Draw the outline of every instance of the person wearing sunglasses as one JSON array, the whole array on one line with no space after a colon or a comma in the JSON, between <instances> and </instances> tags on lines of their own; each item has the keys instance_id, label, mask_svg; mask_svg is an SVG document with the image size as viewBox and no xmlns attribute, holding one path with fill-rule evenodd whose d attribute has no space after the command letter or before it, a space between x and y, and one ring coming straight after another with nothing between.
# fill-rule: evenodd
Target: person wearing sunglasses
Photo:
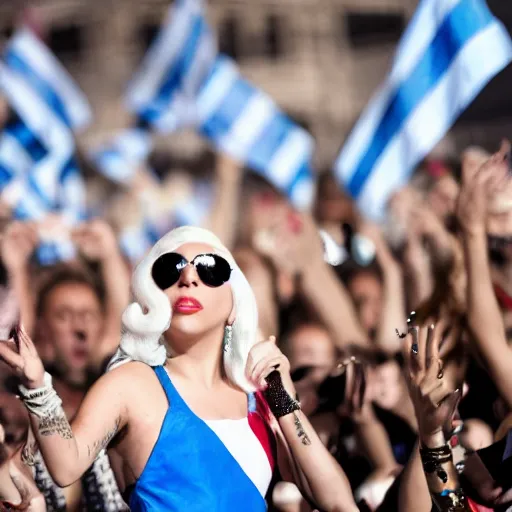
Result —
<instances>
[{"instance_id":1,"label":"person wearing sunglasses","mask_svg":"<svg viewBox=\"0 0 512 512\"><path fill-rule=\"evenodd\" d=\"M156 244L134 271L132 286L135 301L123 313L123 333L118 351L111 362L108 372L100 378L87 394L72 424L68 423L58 397L30 339L20 327L12 340L0 342L0 357L14 368L22 380L20 395L28 410L34 434L50 474L59 485L66 486L80 478L102 450L108 447L122 460L116 476L126 489L126 499L132 511L230 511L243 509L248 512L266 510L266 495L276 478L294 482L309 501L321 510L351 512L357 509L344 473L323 445L303 413L290 377L289 364L272 339L259 343L257 339L257 308L252 290L230 253L212 233L198 228L185 227L171 231Z\"/></svg>"}]
</instances>

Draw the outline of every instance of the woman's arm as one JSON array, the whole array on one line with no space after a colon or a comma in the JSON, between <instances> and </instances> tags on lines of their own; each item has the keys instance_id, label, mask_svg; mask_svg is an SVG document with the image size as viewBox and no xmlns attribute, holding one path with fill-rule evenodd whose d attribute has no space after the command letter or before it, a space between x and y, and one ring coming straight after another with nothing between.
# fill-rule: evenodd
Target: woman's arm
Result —
<instances>
[{"instance_id":1,"label":"woman's arm","mask_svg":"<svg viewBox=\"0 0 512 512\"><path fill-rule=\"evenodd\" d=\"M473 336L473 340L486 363L487 368L500 393L510 407L512 407L512 386L510 382L512 371L512 352L507 343L503 321L497 300L493 289L488 254L486 231L485 226L489 201L502 175L507 176L507 170L502 157L497 162L495 154L478 172L470 181L467 177L462 188L457 211L459 222L462 228L465 259L468 280L467 293L468 321Z\"/></svg>"},{"instance_id":2,"label":"woman's arm","mask_svg":"<svg viewBox=\"0 0 512 512\"><path fill-rule=\"evenodd\" d=\"M130 295L130 285L128 269L119 250L113 229L105 222L98 219L78 227L73 234L73 239L86 258L99 264L102 279L105 289L105 317L102 341L95 355L96 362L98 366L103 364L106 357L111 356L118 346L121 332L121 319L122 313L128 304Z\"/></svg>"},{"instance_id":3,"label":"woman's arm","mask_svg":"<svg viewBox=\"0 0 512 512\"><path fill-rule=\"evenodd\" d=\"M338 347L345 348L351 345L356 345L370 348L371 344L357 319L357 315L351 299L347 291L334 272L322 259L312 257L308 264L304 266L300 282L303 295L312 307L333 336L333 340Z\"/></svg>"},{"instance_id":4,"label":"woman's arm","mask_svg":"<svg viewBox=\"0 0 512 512\"><path fill-rule=\"evenodd\" d=\"M231 249L233 247L236 234L236 227L238 208L240 197L240 187L242 176L242 166L231 158L224 154L217 154L215 172L216 176L215 181L215 198L210 216L209 229L212 231L221 239L225 246Z\"/></svg>"},{"instance_id":5,"label":"woman's arm","mask_svg":"<svg viewBox=\"0 0 512 512\"><path fill-rule=\"evenodd\" d=\"M398 512L409 512L413 510L416 512L432 512L432 501L422 465L418 443L414 449L400 477L398 508Z\"/></svg>"},{"instance_id":6,"label":"woman's arm","mask_svg":"<svg viewBox=\"0 0 512 512\"><path fill-rule=\"evenodd\" d=\"M94 461L99 452L106 447L119 431L127 425L126 396L126 390L129 386L129 381L126 369L121 367L101 377L90 390L82 403L75 419L70 426L61 405L42 417L31 413L30 418L31 424L35 437L51 476L59 486L66 487L80 478Z\"/></svg>"},{"instance_id":7,"label":"woman's arm","mask_svg":"<svg viewBox=\"0 0 512 512\"><path fill-rule=\"evenodd\" d=\"M35 296L33 290L33 285L30 274L29 260L33 253L38 243L38 235L36 226L32 223L12 222L8 227L2 239L1 246L1 251L2 261L8 273L9 284L17 300L20 311L20 318L28 332L31 333L34 327L35 319Z\"/></svg>"},{"instance_id":8,"label":"woman's arm","mask_svg":"<svg viewBox=\"0 0 512 512\"><path fill-rule=\"evenodd\" d=\"M330 266L324 261L322 241L317 228L311 216L294 214L294 229L290 225L290 215L286 216L278 221L274 229L266 233L266 239L264 244L260 244L258 251L270 258L278 270L290 276L297 277L301 293L315 311L321 321L330 332L336 345L341 348L346 348L351 345L370 347L370 343L358 321L355 309L349 294Z\"/></svg>"},{"instance_id":9,"label":"woman's arm","mask_svg":"<svg viewBox=\"0 0 512 512\"><path fill-rule=\"evenodd\" d=\"M406 315L403 276L400 266L392 254L378 227L366 223L359 232L371 239L374 244L376 251L376 259L382 272L383 280L383 299L381 315L377 331L376 342L381 349L389 353L395 353L401 351L401 346L400 339L396 336L395 331L400 326L406 326Z\"/></svg>"},{"instance_id":10,"label":"woman's arm","mask_svg":"<svg viewBox=\"0 0 512 512\"><path fill-rule=\"evenodd\" d=\"M327 512L354 512L358 510L352 495L349 483L342 469L325 447L307 418L300 409L300 403L294 399L296 392L291 379L289 362L276 345L274 339L256 344L251 350L246 365L246 375L258 387L263 389L263 394L273 415L277 419L281 435L277 438L284 443L284 447L290 456L291 471L302 494L319 508ZM281 473L286 479L286 468L280 466Z\"/></svg>"},{"instance_id":11,"label":"woman's arm","mask_svg":"<svg viewBox=\"0 0 512 512\"><path fill-rule=\"evenodd\" d=\"M315 505L328 512L354 512L358 510L353 497L349 483L341 467L324 446L306 416L300 410L279 418L279 424L300 473L300 477L303 489Z\"/></svg>"},{"instance_id":12,"label":"woman's arm","mask_svg":"<svg viewBox=\"0 0 512 512\"><path fill-rule=\"evenodd\" d=\"M412 492L416 489L422 501L418 506L426 507L432 500L441 512L469 512L470 509L459 483L457 471L454 464L450 445L445 440L444 431L451 429L453 417L460 395L459 391L452 392L445 381L442 370L442 362L439 357L439 346L442 335L442 329L431 327L420 329L416 327L411 329L404 348L405 365L404 369L410 395L418 422L421 464L424 472L428 489L432 498L427 500L414 459L409 467L410 472L402 490L400 500L407 503L412 497ZM413 458L418 456L415 451Z\"/></svg>"},{"instance_id":13,"label":"woman's arm","mask_svg":"<svg viewBox=\"0 0 512 512\"><path fill-rule=\"evenodd\" d=\"M510 379L512 372L512 353L507 343L503 321L495 294L492 285L487 252L487 239L484 231L480 232L475 231L464 233L464 246L468 276L468 317L473 339L486 363L487 368L502 397L506 400L508 406L512 408L512 387Z\"/></svg>"},{"instance_id":14,"label":"woman's arm","mask_svg":"<svg viewBox=\"0 0 512 512\"><path fill-rule=\"evenodd\" d=\"M25 386L19 390L21 397L28 409L32 431L51 476L59 486L64 487L78 480L91 464L99 453L127 423L127 406L130 402L130 389L133 384L132 363L124 365L101 377L87 394L81 405L76 418L71 427L62 406L62 402L53 388L50 376L44 372L44 367L30 338L22 330L18 332L17 341L0 341L0 358L16 371Z\"/></svg>"},{"instance_id":15,"label":"woman's arm","mask_svg":"<svg viewBox=\"0 0 512 512\"><path fill-rule=\"evenodd\" d=\"M374 472L378 472L384 474L391 474L398 468L387 433L383 425L376 416L373 410L372 403L364 404L362 413L353 416L355 431L359 446L371 464Z\"/></svg>"},{"instance_id":16,"label":"woman's arm","mask_svg":"<svg viewBox=\"0 0 512 512\"><path fill-rule=\"evenodd\" d=\"M408 310L411 311L415 310L429 298L433 291L433 281L429 255L423 246L421 238L413 233L409 233L404 251L403 258L406 291L408 300Z\"/></svg>"}]
</instances>

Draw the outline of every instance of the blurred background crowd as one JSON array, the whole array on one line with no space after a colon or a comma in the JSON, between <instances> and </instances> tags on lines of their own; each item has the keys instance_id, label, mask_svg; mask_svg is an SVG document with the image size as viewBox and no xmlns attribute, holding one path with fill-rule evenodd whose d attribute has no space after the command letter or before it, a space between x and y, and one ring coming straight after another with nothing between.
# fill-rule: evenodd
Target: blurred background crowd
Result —
<instances>
[{"instance_id":1,"label":"blurred background crowd","mask_svg":"<svg viewBox=\"0 0 512 512\"><path fill-rule=\"evenodd\" d=\"M504 142L498 159L489 160L511 128L510 58L490 74L497 75L468 107L450 131L442 134L400 178L385 197L385 214L366 211L350 184L344 189L334 164L337 153L377 87L386 77L396 46L418 4L417 0L338 0L210 1L205 13L221 52L231 58L244 77L267 94L292 118L300 136L313 135L315 151L304 150L308 140L298 145L312 171L299 194L273 170L216 138L207 122L199 131L165 113L140 110L144 78L151 75L148 49L157 47L160 27L168 22L169 1L103 0L47 0L33 3L2 0L0 7L0 48L4 53L0 75L0 304L0 337L6 339L18 317L34 340L71 420L88 388L101 373L120 342L121 314L130 300L130 271L159 236L176 225L197 224L213 230L232 251L254 290L258 303L261 340L275 335L290 364L302 405L323 440L346 472L361 509L399 511L400 476L416 446L419 424L403 371L403 339L394 331L405 332L410 311L416 311L411 322L441 324L444 379L450 390L460 389L462 394L453 425L458 445L469 453L488 447L507 433L512 402L510 335L512 327L512 184L502 177L498 189L482 179L482 170L495 177L510 163L510 148ZM84 101L87 121L69 124L69 134L62 135L16 80L28 76L13 50L21 29L37 52L49 52L69 75L62 80L81 91L76 102ZM25 443L29 416L16 396L16 379L3 364L0 368L0 480L11 471L10 460ZM50 510L122 510L120 498L107 505L90 500L86 475L82 481L58 492L37 482ZM341 357L355 356L367 366L366 389L362 403L330 375ZM277 485L268 505L285 512L311 510L291 486ZM512 28L512 8L507 2L489 1L489 8L507 27ZM70 144L54 161L33 157L39 151L52 153L53 135L58 149ZM402 497L400 511L421 511L412 493ZM144 58L146 63L135 80L131 103L124 100L125 91ZM234 144L244 144L244 132ZM50 100L50 113L59 110ZM34 61L46 62L42 53Z\"/></svg>"}]
</instances>

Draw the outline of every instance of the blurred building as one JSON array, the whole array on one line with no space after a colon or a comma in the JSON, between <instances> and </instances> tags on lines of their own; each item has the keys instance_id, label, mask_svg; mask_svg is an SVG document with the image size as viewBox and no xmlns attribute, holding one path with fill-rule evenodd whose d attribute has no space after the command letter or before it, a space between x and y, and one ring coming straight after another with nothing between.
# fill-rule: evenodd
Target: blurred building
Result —
<instances>
[{"instance_id":1,"label":"blurred building","mask_svg":"<svg viewBox=\"0 0 512 512\"><path fill-rule=\"evenodd\" d=\"M417 4L417 0L209 0L208 17L217 30L221 50L237 60L245 76L266 91L297 121L310 129L318 141L317 166L323 166L331 164L344 139L373 92L385 75L396 44ZM47 32L47 41L85 91L94 107L96 122L85 136L84 143L88 144L129 123L129 118L121 105L123 89L155 35L169 5L169 0L39 0L34 18L40 19ZM12 27L14 9L18 1L1 0L0 5L0 33L7 34ZM190 133L172 136L167 143L178 151L194 150L199 140ZM462 128L463 138L470 132Z\"/></svg>"}]
</instances>

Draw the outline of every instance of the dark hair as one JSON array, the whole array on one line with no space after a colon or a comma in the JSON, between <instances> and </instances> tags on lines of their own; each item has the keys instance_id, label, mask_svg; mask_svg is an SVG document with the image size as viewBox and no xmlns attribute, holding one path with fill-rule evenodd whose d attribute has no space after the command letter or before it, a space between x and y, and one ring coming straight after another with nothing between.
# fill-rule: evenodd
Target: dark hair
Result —
<instances>
[{"instance_id":1,"label":"dark hair","mask_svg":"<svg viewBox=\"0 0 512 512\"><path fill-rule=\"evenodd\" d=\"M338 277L345 286L348 286L353 279L362 274L365 274L373 276L382 283L382 271L376 260L367 266L362 266L350 258L340 266L335 267L335 271Z\"/></svg>"},{"instance_id":2,"label":"dark hair","mask_svg":"<svg viewBox=\"0 0 512 512\"><path fill-rule=\"evenodd\" d=\"M84 271L64 266L52 271L41 287L37 296L36 307L36 316L41 316L44 311L47 299L54 289L61 285L70 284L80 284L89 287L94 293L100 302L102 307L104 306L104 292L103 288L94 278Z\"/></svg>"}]
</instances>

